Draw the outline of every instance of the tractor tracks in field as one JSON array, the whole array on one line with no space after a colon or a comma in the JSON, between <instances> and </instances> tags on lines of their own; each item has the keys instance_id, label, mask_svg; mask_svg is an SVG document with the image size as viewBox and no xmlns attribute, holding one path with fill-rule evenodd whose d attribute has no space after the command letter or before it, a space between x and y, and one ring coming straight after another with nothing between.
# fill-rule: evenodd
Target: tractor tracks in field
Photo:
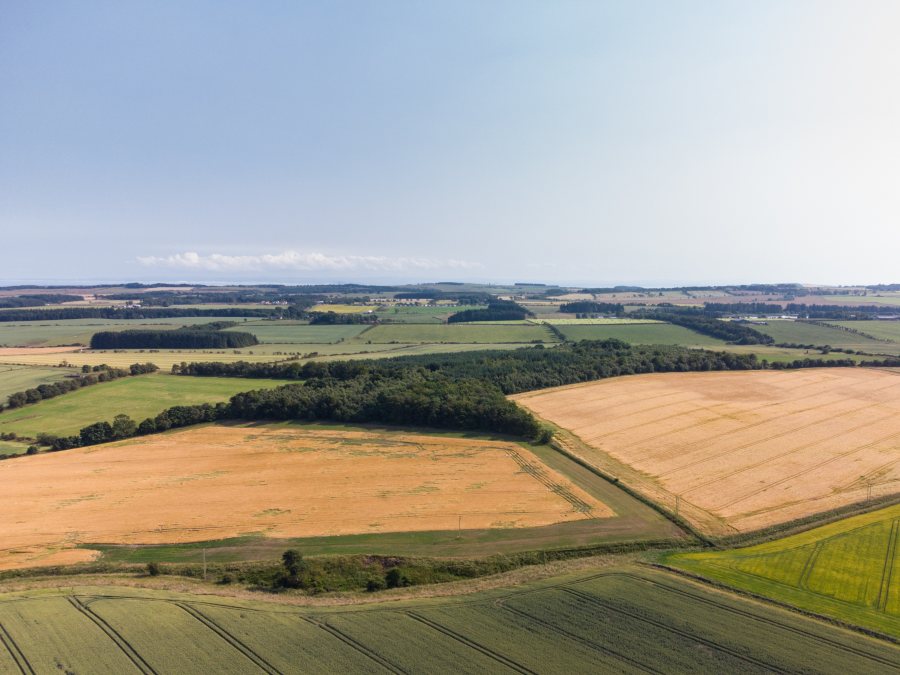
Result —
<instances>
[{"instance_id":1,"label":"tractor tracks in field","mask_svg":"<svg viewBox=\"0 0 900 675\"><path fill-rule=\"evenodd\" d=\"M12 637L4 626L0 623L0 642L5 646L11 657L23 675L36 675L36 672L19 646Z\"/></svg>"},{"instance_id":2,"label":"tractor tracks in field","mask_svg":"<svg viewBox=\"0 0 900 675\"><path fill-rule=\"evenodd\" d=\"M521 471L529 475L542 484L549 490L563 498L572 506L573 510L579 513L591 514L593 509L591 505L584 501L576 495L567 487L553 481L544 469L530 462L517 451L509 447L506 452L516 463L519 467Z\"/></svg>"},{"instance_id":3,"label":"tractor tracks in field","mask_svg":"<svg viewBox=\"0 0 900 675\"><path fill-rule=\"evenodd\" d=\"M104 619L89 608L88 604L73 596L68 596L67 599L73 607L88 618L104 632L119 648L136 667L140 671L146 675L158 675L157 671L148 663L144 659L130 643Z\"/></svg>"}]
</instances>

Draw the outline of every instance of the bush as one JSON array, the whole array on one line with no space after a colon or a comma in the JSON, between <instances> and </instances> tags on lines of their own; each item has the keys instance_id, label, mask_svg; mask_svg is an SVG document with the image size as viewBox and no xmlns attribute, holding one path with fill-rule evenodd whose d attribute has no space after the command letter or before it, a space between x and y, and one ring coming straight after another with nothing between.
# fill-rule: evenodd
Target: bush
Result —
<instances>
[{"instance_id":1,"label":"bush","mask_svg":"<svg viewBox=\"0 0 900 675\"><path fill-rule=\"evenodd\" d=\"M153 576L158 576L163 572L159 563L154 561L155 562L149 562L146 567L148 575Z\"/></svg>"}]
</instances>

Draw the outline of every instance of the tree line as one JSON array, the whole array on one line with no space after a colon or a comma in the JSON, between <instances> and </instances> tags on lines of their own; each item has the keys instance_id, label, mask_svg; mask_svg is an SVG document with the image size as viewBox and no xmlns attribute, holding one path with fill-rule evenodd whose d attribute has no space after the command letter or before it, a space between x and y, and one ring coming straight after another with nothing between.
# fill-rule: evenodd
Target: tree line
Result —
<instances>
[{"instance_id":1,"label":"tree line","mask_svg":"<svg viewBox=\"0 0 900 675\"><path fill-rule=\"evenodd\" d=\"M270 318L302 318L306 316L301 308L288 306L267 308L233 308L211 309L195 308L85 307L54 309L39 308L27 309L11 309L0 312L0 322L40 321L52 321L72 319L111 319L118 320L163 318L210 317L233 317L240 318L247 317Z\"/></svg>"},{"instance_id":2,"label":"tree line","mask_svg":"<svg viewBox=\"0 0 900 675\"><path fill-rule=\"evenodd\" d=\"M10 409L19 408L23 406L59 396L84 387L125 377L155 372L159 369L154 363L134 363L128 369L114 368L104 364L92 367L86 365L82 367L82 374L76 377L72 377L53 383L41 384L36 387L14 393L8 396L6 408Z\"/></svg>"},{"instance_id":3,"label":"tree line","mask_svg":"<svg viewBox=\"0 0 900 675\"><path fill-rule=\"evenodd\" d=\"M636 316L661 320L690 329L698 333L719 339L732 344L745 345L763 345L774 344L773 338L744 324L732 321L725 321L705 314L701 311L695 310L676 311L666 310L654 310L635 313Z\"/></svg>"},{"instance_id":4,"label":"tree line","mask_svg":"<svg viewBox=\"0 0 900 675\"><path fill-rule=\"evenodd\" d=\"M485 321L510 321L521 320L534 315L525 308L513 301L494 299L489 302L487 307L482 309L469 309L458 312L448 317L448 323L474 322Z\"/></svg>"},{"instance_id":5,"label":"tree line","mask_svg":"<svg viewBox=\"0 0 900 675\"><path fill-rule=\"evenodd\" d=\"M357 324L373 324L377 322L378 318L375 314L351 312L341 313L331 311L326 312L310 312L311 318L309 322L310 325L334 325Z\"/></svg>"},{"instance_id":6,"label":"tree line","mask_svg":"<svg viewBox=\"0 0 900 675\"><path fill-rule=\"evenodd\" d=\"M590 301L574 301L576 302L565 303L560 306L559 311L564 313L585 314L611 314L617 316L623 316L625 313L624 305L617 303L606 303Z\"/></svg>"},{"instance_id":7,"label":"tree line","mask_svg":"<svg viewBox=\"0 0 900 675\"><path fill-rule=\"evenodd\" d=\"M0 298L0 308L6 309L9 308L34 307L49 304L54 304L66 302L83 300L82 296L71 295L67 294L48 294L24 294L13 297L8 297Z\"/></svg>"},{"instance_id":8,"label":"tree line","mask_svg":"<svg viewBox=\"0 0 900 675\"><path fill-rule=\"evenodd\" d=\"M101 331L91 336L90 349L205 349L241 348L260 344L255 336L246 332L185 329L176 330L145 330Z\"/></svg>"}]
</instances>

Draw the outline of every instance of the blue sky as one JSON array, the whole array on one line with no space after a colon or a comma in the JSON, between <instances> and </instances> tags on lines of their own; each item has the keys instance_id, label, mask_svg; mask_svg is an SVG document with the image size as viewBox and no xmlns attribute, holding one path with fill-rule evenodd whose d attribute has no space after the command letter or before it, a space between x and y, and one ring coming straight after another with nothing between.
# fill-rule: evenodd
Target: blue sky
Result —
<instances>
[{"instance_id":1,"label":"blue sky","mask_svg":"<svg viewBox=\"0 0 900 675\"><path fill-rule=\"evenodd\" d=\"M0 283L61 280L416 281L443 279L580 283L897 282L900 213L900 4L892 1L668 2L464 1L292 2L11 2L0 2Z\"/></svg>"}]
</instances>

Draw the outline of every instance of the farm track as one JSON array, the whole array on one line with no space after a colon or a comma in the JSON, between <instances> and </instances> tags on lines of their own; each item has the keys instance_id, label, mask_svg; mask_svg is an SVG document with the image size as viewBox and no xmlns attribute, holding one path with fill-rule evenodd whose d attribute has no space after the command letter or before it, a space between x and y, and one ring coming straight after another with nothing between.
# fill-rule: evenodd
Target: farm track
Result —
<instances>
[{"instance_id":1,"label":"farm track","mask_svg":"<svg viewBox=\"0 0 900 675\"><path fill-rule=\"evenodd\" d=\"M91 599L86 603L74 596L69 596L67 599L74 608L83 614L101 629L139 670L146 675L158 675L157 671L148 663L144 659L125 638L101 617L91 610L89 606Z\"/></svg>"},{"instance_id":2,"label":"farm track","mask_svg":"<svg viewBox=\"0 0 900 675\"><path fill-rule=\"evenodd\" d=\"M407 616L459 642L464 645L485 655L503 665L515 671L524 675L538 675L533 671L511 659L485 646L450 629L415 612L405 612Z\"/></svg>"},{"instance_id":3,"label":"farm track","mask_svg":"<svg viewBox=\"0 0 900 675\"><path fill-rule=\"evenodd\" d=\"M884 563L878 597L876 604L877 608L881 611L885 611L889 597L895 559L897 555L898 539L900 535L900 517L892 521L887 550Z\"/></svg>"},{"instance_id":4,"label":"farm track","mask_svg":"<svg viewBox=\"0 0 900 675\"><path fill-rule=\"evenodd\" d=\"M0 623L0 640L6 648L14 661L23 675L35 675L35 671L21 649L4 626Z\"/></svg>"},{"instance_id":5,"label":"farm track","mask_svg":"<svg viewBox=\"0 0 900 675\"><path fill-rule=\"evenodd\" d=\"M174 604L182 609L202 624L214 632L233 647L240 652L261 669L270 675L280 675L280 672L263 658L240 640L190 604L182 602L175 602Z\"/></svg>"}]
</instances>

